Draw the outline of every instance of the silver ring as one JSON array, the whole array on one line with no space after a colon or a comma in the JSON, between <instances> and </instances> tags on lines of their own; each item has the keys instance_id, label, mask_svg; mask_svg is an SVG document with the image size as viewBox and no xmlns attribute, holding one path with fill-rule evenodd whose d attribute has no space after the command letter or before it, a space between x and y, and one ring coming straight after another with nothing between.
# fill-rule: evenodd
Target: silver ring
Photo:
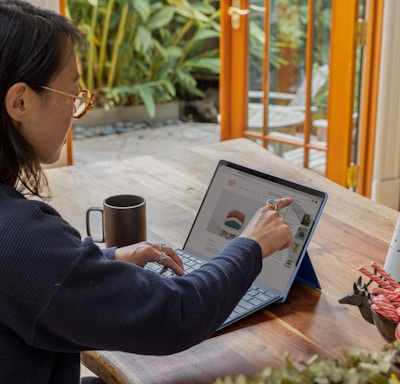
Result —
<instances>
[{"instance_id":1,"label":"silver ring","mask_svg":"<svg viewBox=\"0 0 400 384\"><path fill-rule=\"evenodd\" d=\"M163 249L164 244L160 243L159 250L161 252L163 252L162 247Z\"/></svg>"},{"instance_id":2,"label":"silver ring","mask_svg":"<svg viewBox=\"0 0 400 384\"><path fill-rule=\"evenodd\" d=\"M274 199L269 199L268 201L267 199L266 206L268 207L275 211L278 211L279 207L278 206L278 202Z\"/></svg>"},{"instance_id":3,"label":"silver ring","mask_svg":"<svg viewBox=\"0 0 400 384\"><path fill-rule=\"evenodd\" d=\"M162 251L160 253L160 257L158 263L158 264L163 265L164 265L165 260L167 257L166 253Z\"/></svg>"}]
</instances>

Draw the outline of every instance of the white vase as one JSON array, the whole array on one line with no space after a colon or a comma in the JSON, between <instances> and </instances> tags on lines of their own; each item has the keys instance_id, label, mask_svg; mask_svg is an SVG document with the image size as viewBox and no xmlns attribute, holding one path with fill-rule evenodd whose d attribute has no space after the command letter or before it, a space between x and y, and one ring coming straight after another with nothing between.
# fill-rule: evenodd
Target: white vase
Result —
<instances>
[{"instance_id":1,"label":"white vase","mask_svg":"<svg viewBox=\"0 0 400 384\"><path fill-rule=\"evenodd\" d=\"M398 282L400 282L400 216L399 216L392 238L391 242L386 259L384 267L384 270L394 278Z\"/></svg>"}]
</instances>

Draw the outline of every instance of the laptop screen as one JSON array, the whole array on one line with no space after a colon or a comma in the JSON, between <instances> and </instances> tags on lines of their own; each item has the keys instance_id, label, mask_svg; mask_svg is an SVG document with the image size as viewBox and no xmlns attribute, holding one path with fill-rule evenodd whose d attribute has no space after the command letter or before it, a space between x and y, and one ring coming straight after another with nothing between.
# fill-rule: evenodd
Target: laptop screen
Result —
<instances>
[{"instance_id":1,"label":"laptop screen","mask_svg":"<svg viewBox=\"0 0 400 384\"><path fill-rule=\"evenodd\" d=\"M275 199L283 197L291 197L295 200L290 206L280 210L281 215L292 230L293 238L293 243L289 248L275 253L264 260L263 268L256 281L261 286L279 294L285 299L289 289L299 267L326 201L327 196L325 192L236 164L222 159L218 164L202 203L184 246L185 251L207 260L213 257L232 239L239 235L255 212L261 207L265 205L268 199Z\"/></svg>"}]
</instances>

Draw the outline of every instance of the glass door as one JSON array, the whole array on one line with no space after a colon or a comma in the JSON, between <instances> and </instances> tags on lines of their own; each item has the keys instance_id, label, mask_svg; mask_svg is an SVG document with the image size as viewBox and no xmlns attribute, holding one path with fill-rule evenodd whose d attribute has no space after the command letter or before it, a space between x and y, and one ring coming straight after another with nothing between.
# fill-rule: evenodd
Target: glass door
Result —
<instances>
[{"instance_id":1,"label":"glass door","mask_svg":"<svg viewBox=\"0 0 400 384\"><path fill-rule=\"evenodd\" d=\"M221 0L221 7L221 116L222 139L237 137L247 137L290 162L316 171L343 185L348 184L351 165L354 161L358 134L358 98L356 74L361 75L361 54L357 55L357 40L351 37L358 36L359 19L364 7L358 0L349 0L345 2L334 2L330 0L250 0ZM247 62L240 65L244 74L233 68L242 60L244 49ZM228 106L233 97L236 107Z\"/></svg>"},{"instance_id":2,"label":"glass door","mask_svg":"<svg viewBox=\"0 0 400 384\"><path fill-rule=\"evenodd\" d=\"M331 14L330 1L322 1L310 2L306 0L277 0L273 1L253 0L250 6L250 16L249 83L248 124L247 135L260 142L272 152L297 165L308 167L325 174L326 162L326 109L329 66L329 47Z\"/></svg>"}]
</instances>

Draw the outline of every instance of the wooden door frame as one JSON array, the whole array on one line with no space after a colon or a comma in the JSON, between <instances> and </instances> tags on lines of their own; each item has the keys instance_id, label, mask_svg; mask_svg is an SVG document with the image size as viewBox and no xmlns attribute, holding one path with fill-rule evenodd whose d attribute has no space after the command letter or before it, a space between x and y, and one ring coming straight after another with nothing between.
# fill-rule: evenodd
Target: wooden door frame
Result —
<instances>
[{"instance_id":1,"label":"wooden door frame","mask_svg":"<svg viewBox=\"0 0 400 384\"><path fill-rule=\"evenodd\" d=\"M235 30L231 28L231 17L228 11L231 6L231 0L221 0L220 4L221 18L220 53L221 60L220 83L220 98L219 96L220 110L221 140L243 137L243 132L247 126L247 103L248 81L248 21L249 15L241 15L239 29ZM249 0L240 0L240 9L248 10L249 4ZM232 56L233 51L233 43L235 46L235 57Z\"/></svg>"},{"instance_id":2,"label":"wooden door frame","mask_svg":"<svg viewBox=\"0 0 400 384\"><path fill-rule=\"evenodd\" d=\"M72 165L73 163L73 145L72 147L73 139L73 127L71 126L68 133L66 141L66 151L67 165ZM65 16L65 0L59 0L59 12L63 15Z\"/></svg>"},{"instance_id":3,"label":"wooden door frame","mask_svg":"<svg viewBox=\"0 0 400 384\"><path fill-rule=\"evenodd\" d=\"M327 140L328 144L326 170L326 177L343 186L347 185L347 172L351 162L351 154L353 126L354 84L356 69L356 29L359 16L359 0L346 0L345 2L341 1L332 1L332 21L330 55L330 68L328 92L329 93L327 115L328 125Z\"/></svg>"},{"instance_id":4,"label":"wooden door frame","mask_svg":"<svg viewBox=\"0 0 400 384\"><path fill-rule=\"evenodd\" d=\"M354 88L356 46L354 37L349 40L348 36L354 36L358 17L358 8L359 0L348 0L348 2L332 2L332 23L338 23L332 30L331 39L331 50L328 110L327 116L331 129L328 130L327 173L329 178L342 185L346 185L347 168L350 162L350 151L351 147ZM220 46L221 54L220 105L221 140L225 140L230 138L243 137L247 124L248 58L248 15L242 16L239 30L234 30L230 27L231 17L228 12L232 0L221 0L221 33ZM241 0L241 9L249 9L249 0ZM341 126L340 130L334 130L333 126ZM341 103L335 103L335 99L341 100ZM233 47L236 52L233 56ZM343 108L343 102L347 105ZM332 146L332 150L328 149Z\"/></svg>"}]
</instances>

